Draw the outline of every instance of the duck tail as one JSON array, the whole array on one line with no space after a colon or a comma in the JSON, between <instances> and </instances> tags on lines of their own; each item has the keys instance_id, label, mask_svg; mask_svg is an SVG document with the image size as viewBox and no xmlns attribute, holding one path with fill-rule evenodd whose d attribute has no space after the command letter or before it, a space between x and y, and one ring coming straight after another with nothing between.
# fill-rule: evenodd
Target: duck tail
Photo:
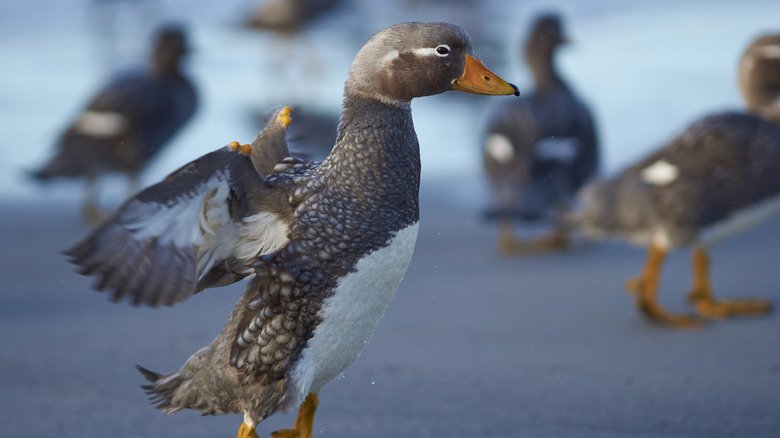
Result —
<instances>
[{"instance_id":1,"label":"duck tail","mask_svg":"<svg viewBox=\"0 0 780 438\"><path fill-rule=\"evenodd\" d=\"M173 405L172 400L176 391L184 380L180 375L178 371L167 374L160 374L145 368L139 365L135 365L137 369L151 384L141 386L149 397L150 402L158 409L160 409L167 414L172 414L182 409Z\"/></svg>"},{"instance_id":2,"label":"duck tail","mask_svg":"<svg viewBox=\"0 0 780 438\"><path fill-rule=\"evenodd\" d=\"M28 178L33 179L39 181L47 181L58 175L52 169L50 165L48 165L42 168L34 170L27 170L26 172Z\"/></svg>"},{"instance_id":3,"label":"duck tail","mask_svg":"<svg viewBox=\"0 0 780 438\"><path fill-rule=\"evenodd\" d=\"M30 169L26 170L27 177L34 180L45 182L55 178L63 177L68 178L76 178L86 176L88 174L82 166L74 165L64 157L60 156L56 156L43 166L37 169Z\"/></svg>"}]
</instances>

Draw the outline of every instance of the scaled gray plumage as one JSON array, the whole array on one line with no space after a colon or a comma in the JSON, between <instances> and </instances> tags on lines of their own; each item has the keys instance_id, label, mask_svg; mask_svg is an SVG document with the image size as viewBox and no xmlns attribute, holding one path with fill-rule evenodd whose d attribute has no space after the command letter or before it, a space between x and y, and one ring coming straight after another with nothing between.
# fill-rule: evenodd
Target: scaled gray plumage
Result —
<instances>
[{"instance_id":1,"label":"scaled gray plumage","mask_svg":"<svg viewBox=\"0 0 780 438\"><path fill-rule=\"evenodd\" d=\"M274 413L302 403L298 418L308 418L308 425L295 425L310 430L318 390L355 360L380 320L410 260L417 228L420 167L419 148L411 117L410 99L456 89L482 94L515 94L517 89L486 69L473 55L469 37L459 26L447 23L404 23L375 34L357 54L347 79L336 145L323 163L285 159L284 132L273 131L277 113L246 156L244 146L223 148L199 159L129 201L119 212L70 253L75 263L101 278L117 299L128 294L136 303L172 303L204 289L248 276L252 278L223 330L210 345L192 356L179 370L164 375L141 369L151 383L145 387L158 407L169 414L188 407L204 414L245 414L239 437L256 436L253 426ZM158 261L145 272L127 268L114 248L140 247L145 259ZM114 275L131 277L114 283Z\"/></svg>"}]
</instances>

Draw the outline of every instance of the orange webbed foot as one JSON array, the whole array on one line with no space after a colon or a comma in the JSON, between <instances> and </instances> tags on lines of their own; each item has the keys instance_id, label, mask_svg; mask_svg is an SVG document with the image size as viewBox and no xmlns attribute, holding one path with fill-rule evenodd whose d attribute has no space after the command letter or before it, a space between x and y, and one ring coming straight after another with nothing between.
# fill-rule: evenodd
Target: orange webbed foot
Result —
<instances>
[{"instance_id":1,"label":"orange webbed foot","mask_svg":"<svg viewBox=\"0 0 780 438\"><path fill-rule=\"evenodd\" d=\"M647 288L651 287L641 275L628 280L625 285L626 291L633 296L635 305L650 322L657 323L674 328L683 329L697 329L703 327L704 323L702 320L692 315L678 314L670 312L662 307L658 301L654 293Z\"/></svg>"},{"instance_id":2,"label":"orange webbed foot","mask_svg":"<svg viewBox=\"0 0 780 438\"><path fill-rule=\"evenodd\" d=\"M626 291L633 296L635 305L649 321L680 329L700 328L703 324L702 320L692 315L683 315L670 312L663 308L659 301L657 295L661 271L667 252L667 246L662 243L655 242L649 246L646 260L642 270L638 276L628 280L625 285Z\"/></svg>"},{"instance_id":3,"label":"orange webbed foot","mask_svg":"<svg viewBox=\"0 0 780 438\"><path fill-rule=\"evenodd\" d=\"M254 427L249 427L246 423L242 423L240 428L239 429L238 433L237 438L259 438L259 437Z\"/></svg>"},{"instance_id":4,"label":"orange webbed foot","mask_svg":"<svg viewBox=\"0 0 780 438\"><path fill-rule=\"evenodd\" d=\"M536 238L527 240L518 239L515 234L514 225L511 220L503 219L498 224L498 248L500 253L511 256L538 255L553 252L566 250L572 246L571 234L565 226L558 225L551 231L546 234Z\"/></svg>"},{"instance_id":5,"label":"orange webbed foot","mask_svg":"<svg viewBox=\"0 0 780 438\"><path fill-rule=\"evenodd\" d=\"M566 250L571 247L572 242L569 235L555 232L548 235L540 237L534 241L534 245L537 247L539 252L558 251Z\"/></svg>"},{"instance_id":6,"label":"orange webbed foot","mask_svg":"<svg viewBox=\"0 0 780 438\"><path fill-rule=\"evenodd\" d=\"M271 434L272 438L312 438L313 432L313 421L317 406L319 402L318 395L311 392L300 406L293 429L284 429L276 431Z\"/></svg>"},{"instance_id":7,"label":"orange webbed foot","mask_svg":"<svg viewBox=\"0 0 780 438\"><path fill-rule=\"evenodd\" d=\"M697 246L692 253L693 281L691 289L687 296L687 301L694 306L698 314L708 319L720 320L734 316L753 316L767 314L772 310L772 305L769 300L753 298L747 299L721 299L715 297L709 275L710 260L706 248L702 246Z\"/></svg>"},{"instance_id":8,"label":"orange webbed foot","mask_svg":"<svg viewBox=\"0 0 780 438\"><path fill-rule=\"evenodd\" d=\"M706 318L717 320L722 320L729 317L740 316L755 316L767 314L772 311L772 304L769 300L753 298L747 299L724 299L709 297L697 297L696 294L691 294L688 299L694 306L698 314Z\"/></svg>"},{"instance_id":9,"label":"orange webbed foot","mask_svg":"<svg viewBox=\"0 0 780 438\"><path fill-rule=\"evenodd\" d=\"M512 237L501 236L498 241L498 248L499 252L505 255L516 255L521 254L526 252L528 248L522 242Z\"/></svg>"}]
</instances>

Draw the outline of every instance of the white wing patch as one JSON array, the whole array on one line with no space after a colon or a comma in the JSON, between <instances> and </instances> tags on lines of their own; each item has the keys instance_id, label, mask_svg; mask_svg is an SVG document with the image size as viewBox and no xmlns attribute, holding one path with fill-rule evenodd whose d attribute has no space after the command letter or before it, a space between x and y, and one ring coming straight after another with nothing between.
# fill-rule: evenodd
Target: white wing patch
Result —
<instances>
[{"instance_id":1,"label":"white wing patch","mask_svg":"<svg viewBox=\"0 0 780 438\"><path fill-rule=\"evenodd\" d=\"M551 161L558 161L564 163L568 163L574 160L578 154L579 146L579 140L573 137L548 137L540 140L534 144L534 151L537 159Z\"/></svg>"},{"instance_id":2,"label":"white wing patch","mask_svg":"<svg viewBox=\"0 0 780 438\"><path fill-rule=\"evenodd\" d=\"M132 232L136 240L145 240L151 238L156 238L160 244L166 245L172 243L178 247L200 246L203 242L204 233L215 234L215 228L220 227L218 216L205 208L208 202L217 205L221 202L227 211L226 199L228 191L226 182L227 176L221 172L217 172L214 176L191 192L178 197L173 203L161 204L136 201L139 205L133 207L140 213L148 209L157 210L152 214L146 214L144 219L133 222L126 223L125 227Z\"/></svg>"},{"instance_id":3,"label":"white wing patch","mask_svg":"<svg viewBox=\"0 0 780 438\"><path fill-rule=\"evenodd\" d=\"M662 159L643 169L641 172L641 177L644 182L658 186L665 186L671 183L677 179L679 175L679 168L676 166Z\"/></svg>"},{"instance_id":4,"label":"white wing patch","mask_svg":"<svg viewBox=\"0 0 780 438\"><path fill-rule=\"evenodd\" d=\"M200 248L200 256L198 262L198 279L200 279L219 261L232 257L244 261L248 261L252 258L272 252L280 247L288 241L288 225L282 221L274 214L263 212L244 219L241 224L233 223L226 213L227 221L219 224L219 228L215 234L203 234L204 241ZM214 216L220 215L227 212L227 204L224 204L224 208L220 207ZM246 273L251 273L252 269L248 267Z\"/></svg>"},{"instance_id":5,"label":"white wing patch","mask_svg":"<svg viewBox=\"0 0 780 438\"><path fill-rule=\"evenodd\" d=\"M226 178L221 173L214 176L217 178L216 189L212 188L215 184L210 180L206 183L205 191L206 195L203 201L199 216L199 225L202 233L206 233L212 235L216 235L215 229L219 228L230 222L230 218L226 203L229 197L229 188L227 184L224 184Z\"/></svg>"},{"instance_id":6,"label":"white wing patch","mask_svg":"<svg viewBox=\"0 0 780 438\"><path fill-rule=\"evenodd\" d=\"M197 266L197 279L200 280L218 262L233 257L244 260L276 250L287 241L287 225L274 214L262 212L246 218L240 223L234 221L229 212L230 189L227 181L230 175L226 172L217 172L207 181L189 193L179 197L173 203L163 204L154 204L138 201L134 208L137 212L135 216L144 218L136 221L129 220L124 226L132 232L135 239L141 241L154 238L162 245L173 245L180 248L197 248L198 255ZM157 210L148 215L149 209ZM130 212L130 219L134 215Z\"/></svg>"},{"instance_id":7,"label":"white wing patch","mask_svg":"<svg viewBox=\"0 0 780 438\"><path fill-rule=\"evenodd\" d=\"M87 135L100 138L107 138L117 136L127 131L128 125L126 117L119 113L103 111L85 111L79 117L74 126L76 132Z\"/></svg>"},{"instance_id":8,"label":"white wing patch","mask_svg":"<svg viewBox=\"0 0 780 438\"><path fill-rule=\"evenodd\" d=\"M246 218L241 226L241 234L243 237L234 250L234 256L240 259L247 259L273 252L288 242L289 225L275 215L267 212L262 212Z\"/></svg>"},{"instance_id":9,"label":"white wing patch","mask_svg":"<svg viewBox=\"0 0 780 438\"><path fill-rule=\"evenodd\" d=\"M487 138L485 146L486 152L492 159L501 164L508 164L514 157L514 149L512 143L506 136L499 134L492 134Z\"/></svg>"}]
</instances>

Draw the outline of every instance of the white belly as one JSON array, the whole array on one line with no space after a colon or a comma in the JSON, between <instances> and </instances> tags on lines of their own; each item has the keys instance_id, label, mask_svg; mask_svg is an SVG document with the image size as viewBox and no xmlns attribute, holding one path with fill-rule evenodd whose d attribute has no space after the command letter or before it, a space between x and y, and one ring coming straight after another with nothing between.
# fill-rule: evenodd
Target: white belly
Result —
<instances>
[{"instance_id":1,"label":"white belly","mask_svg":"<svg viewBox=\"0 0 780 438\"><path fill-rule=\"evenodd\" d=\"M780 214L780 196L775 196L749 207L745 208L723 221L711 227L703 229L699 239L702 244L710 246L722 240L747 230L763 222Z\"/></svg>"},{"instance_id":2,"label":"white belly","mask_svg":"<svg viewBox=\"0 0 780 438\"><path fill-rule=\"evenodd\" d=\"M292 374L292 382L298 389L299 403L310 392L318 392L326 383L339 375L357 358L372 336L395 293L405 273L413 253L419 225L416 223L398 232L388 246L375 251L359 260L355 271L340 279L334 294L325 301L320 312L322 321L315 331Z\"/></svg>"}]
</instances>

